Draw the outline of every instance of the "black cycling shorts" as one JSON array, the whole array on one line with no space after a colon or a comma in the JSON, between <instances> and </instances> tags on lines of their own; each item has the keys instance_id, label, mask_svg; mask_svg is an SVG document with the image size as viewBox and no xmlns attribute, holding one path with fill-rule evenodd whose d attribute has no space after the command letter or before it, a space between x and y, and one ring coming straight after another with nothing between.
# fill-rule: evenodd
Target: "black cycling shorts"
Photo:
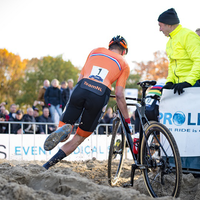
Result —
<instances>
[{"instance_id":1,"label":"black cycling shorts","mask_svg":"<svg viewBox=\"0 0 200 200\"><path fill-rule=\"evenodd\" d=\"M102 110L105 105L107 105L110 95L110 89L104 85L95 81L88 79L82 79L77 83L71 96L69 102L66 106L60 119L60 121L64 122L65 123L74 124L79 118L81 115L81 119L78 127L84 131L93 132L98 124L98 122L101 116L102 116L103 110Z\"/></svg>"}]
</instances>

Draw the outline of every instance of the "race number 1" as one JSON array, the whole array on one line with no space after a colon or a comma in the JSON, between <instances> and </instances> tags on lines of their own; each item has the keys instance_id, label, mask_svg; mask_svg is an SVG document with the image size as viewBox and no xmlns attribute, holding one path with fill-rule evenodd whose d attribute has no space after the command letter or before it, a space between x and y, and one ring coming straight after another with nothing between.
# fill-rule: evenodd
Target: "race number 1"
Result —
<instances>
[{"instance_id":1,"label":"race number 1","mask_svg":"<svg viewBox=\"0 0 200 200\"><path fill-rule=\"evenodd\" d=\"M97 66L93 66L91 73L89 77L89 78L93 78L99 81L103 82L108 73L108 70Z\"/></svg>"}]
</instances>

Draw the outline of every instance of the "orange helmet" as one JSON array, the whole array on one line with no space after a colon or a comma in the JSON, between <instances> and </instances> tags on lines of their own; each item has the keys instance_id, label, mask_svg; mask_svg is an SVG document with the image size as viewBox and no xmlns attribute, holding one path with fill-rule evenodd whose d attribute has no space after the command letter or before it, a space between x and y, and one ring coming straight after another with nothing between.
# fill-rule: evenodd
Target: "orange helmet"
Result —
<instances>
[{"instance_id":1,"label":"orange helmet","mask_svg":"<svg viewBox=\"0 0 200 200\"><path fill-rule=\"evenodd\" d=\"M118 35L115 37L113 37L109 43L109 47L113 44L118 44L126 50L126 55L128 52L128 45L126 41L122 36Z\"/></svg>"}]
</instances>

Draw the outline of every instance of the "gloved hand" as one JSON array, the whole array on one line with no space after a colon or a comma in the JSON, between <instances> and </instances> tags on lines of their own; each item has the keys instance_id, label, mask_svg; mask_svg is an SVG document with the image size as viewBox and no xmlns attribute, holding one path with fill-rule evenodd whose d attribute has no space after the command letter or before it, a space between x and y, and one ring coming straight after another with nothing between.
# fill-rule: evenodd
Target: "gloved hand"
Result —
<instances>
[{"instance_id":1,"label":"gloved hand","mask_svg":"<svg viewBox=\"0 0 200 200\"><path fill-rule=\"evenodd\" d=\"M171 89L174 89L175 88L177 84L173 84Z\"/></svg>"},{"instance_id":2,"label":"gloved hand","mask_svg":"<svg viewBox=\"0 0 200 200\"><path fill-rule=\"evenodd\" d=\"M174 90L174 95L177 91L179 95L184 92L183 88L191 87L192 85L191 84L187 82L182 82L184 83L179 83L175 85Z\"/></svg>"},{"instance_id":3,"label":"gloved hand","mask_svg":"<svg viewBox=\"0 0 200 200\"><path fill-rule=\"evenodd\" d=\"M163 87L162 89L172 89L173 83L171 82L167 82Z\"/></svg>"},{"instance_id":4,"label":"gloved hand","mask_svg":"<svg viewBox=\"0 0 200 200\"><path fill-rule=\"evenodd\" d=\"M62 108L62 105L60 105L60 108Z\"/></svg>"},{"instance_id":5,"label":"gloved hand","mask_svg":"<svg viewBox=\"0 0 200 200\"><path fill-rule=\"evenodd\" d=\"M51 107L51 105L52 104L48 103L48 107Z\"/></svg>"},{"instance_id":6,"label":"gloved hand","mask_svg":"<svg viewBox=\"0 0 200 200\"><path fill-rule=\"evenodd\" d=\"M163 91L163 89L172 89L172 86L175 85L171 82L167 82L161 89L161 94Z\"/></svg>"}]
</instances>

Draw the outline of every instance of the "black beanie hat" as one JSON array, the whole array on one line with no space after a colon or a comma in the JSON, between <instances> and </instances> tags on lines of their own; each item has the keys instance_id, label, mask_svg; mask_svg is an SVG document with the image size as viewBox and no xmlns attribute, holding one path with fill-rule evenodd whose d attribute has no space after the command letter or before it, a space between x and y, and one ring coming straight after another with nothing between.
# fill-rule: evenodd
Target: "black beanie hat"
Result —
<instances>
[{"instance_id":1,"label":"black beanie hat","mask_svg":"<svg viewBox=\"0 0 200 200\"><path fill-rule=\"evenodd\" d=\"M159 22L170 25L178 24L180 22L176 12L174 8L172 8L167 10L161 14L160 15L158 19Z\"/></svg>"}]
</instances>

